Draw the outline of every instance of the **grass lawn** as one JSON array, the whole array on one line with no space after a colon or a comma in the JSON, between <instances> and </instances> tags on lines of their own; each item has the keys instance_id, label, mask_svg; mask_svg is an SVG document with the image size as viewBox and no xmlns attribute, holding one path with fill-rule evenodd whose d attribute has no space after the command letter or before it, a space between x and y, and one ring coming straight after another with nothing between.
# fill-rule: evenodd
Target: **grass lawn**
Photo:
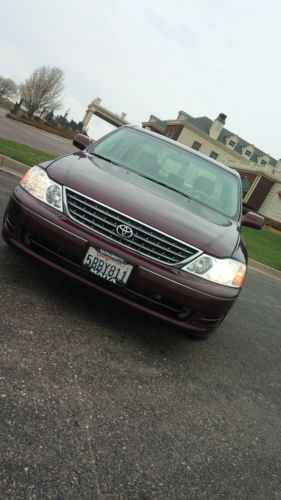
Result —
<instances>
[{"instance_id":1,"label":"grass lawn","mask_svg":"<svg viewBox=\"0 0 281 500\"><path fill-rule=\"evenodd\" d=\"M30 147L10 140L4 139L0 137L0 154L2 154L25 164L31 166L39 163L45 161L55 158L56 156L46 152L32 148Z\"/></svg>"},{"instance_id":2,"label":"grass lawn","mask_svg":"<svg viewBox=\"0 0 281 500\"><path fill-rule=\"evenodd\" d=\"M257 261L281 271L281 234L273 232L266 228L259 230L252 229L245 226L242 231L246 244L250 258Z\"/></svg>"}]
</instances>

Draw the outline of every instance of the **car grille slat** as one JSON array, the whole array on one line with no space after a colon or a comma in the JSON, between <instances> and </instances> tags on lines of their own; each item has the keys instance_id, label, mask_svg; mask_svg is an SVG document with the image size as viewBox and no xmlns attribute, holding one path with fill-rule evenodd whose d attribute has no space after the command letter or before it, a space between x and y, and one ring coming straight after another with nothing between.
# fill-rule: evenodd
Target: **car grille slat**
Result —
<instances>
[{"instance_id":1,"label":"car grille slat","mask_svg":"<svg viewBox=\"0 0 281 500\"><path fill-rule=\"evenodd\" d=\"M162 260L166 262L173 261L173 263L179 262L178 261L178 259L165 254L163 251L163 253L159 252L158 251L148 247L140 245L137 242L131 241L125 245L140 252L151 257L156 256Z\"/></svg>"},{"instance_id":2,"label":"car grille slat","mask_svg":"<svg viewBox=\"0 0 281 500\"><path fill-rule=\"evenodd\" d=\"M161 234L162 233L157 234L154 230L150 231L141 226L141 224L137 225L135 222L128 218L119 216L111 213L100 208L95 202L89 203L89 201L81 201L75 196L71 193L68 197L68 204L70 204L76 208L80 208L84 211L90 214L96 218L100 218L104 222L110 223L107 218L108 217L112 218L115 222L113 227L115 227L120 223L124 223L129 224L131 228L142 233L146 235L151 239L155 239L156 241L160 241L168 244L173 250L176 249L182 251L184 246L179 246L176 242ZM88 211L84 208L84 204L95 211L93 212ZM101 214L105 215L106 219L99 216L96 212L101 212ZM190 256L194 254L193 247L190 252ZM185 252L185 257L186 259L187 246L184 248ZM75 203L72 202L71 199L75 199ZM117 216L118 217L117 223L116 220Z\"/></svg>"},{"instance_id":3,"label":"car grille slat","mask_svg":"<svg viewBox=\"0 0 281 500\"><path fill-rule=\"evenodd\" d=\"M116 223L108 221L108 220L103 218L95 213L96 212L91 212L78 206L72 202L69 202L68 205L71 205L69 206L73 207L73 211L79 216L79 211L82 212L83 212L89 215L95 219L102 221L104 224L105 222L109 225L113 226L113 230L116 226ZM83 215L80 216L83 217Z\"/></svg>"},{"instance_id":4,"label":"car grille slat","mask_svg":"<svg viewBox=\"0 0 281 500\"><path fill-rule=\"evenodd\" d=\"M103 209L93 202L91 203L90 204L88 200L82 200L71 194L68 194L68 203L70 203L76 206L80 206L78 205L80 204L84 210L84 206L86 206L95 211L99 212L103 215L106 216L110 216L110 212ZM74 200L75 202L74 204L71 200ZM116 217L112 216L112 218L116 219Z\"/></svg>"},{"instance_id":5,"label":"car grille slat","mask_svg":"<svg viewBox=\"0 0 281 500\"><path fill-rule=\"evenodd\" d=\"M77 221L80 222L88 227L92 229L97 228L102 231L104 231L110 234L112 233L112 229L108 229L102 225L93 222L93 220L88 219L86 216L80 215L75 212L72 213L73 217L76 218Z\"/></svg>"},{"instance_id":6,"label":"car grille slat","mask_svg":"<svg viewBox=\"0 0 281 500\"><path fill-rule=\"evenodd\" d=\"M142 237L137 234L135 234L135 236L134 240L140 240L141 242L140 246L142 246L142 244L146 245L148 244L153 246L159 250L159 251L162 250L173 255L181 260L185 259L187 257L186 256L182 251L181 253L177 252L176 253L174 249L169 249L158 243L156 244L151 243L150 241L145 238Z\"/></svg>"},{"instance_id":7,"label":"car grille slat","mask_svg":"<svg viewBox=\"0 0 281 500\"><path fill-rule=\"evenodd\" d=\"M152 259L170 265L176 265L198 255L201 251L189 245L159 231L145 224L100 203L68 188L65 188L65 199L69 215L79 223L100 234L140 254L147 256ZM119 235L116 231L117 226L121 224L128 225L134 232L132 238L127 239Z\"/></svg>"},{"instance_id":8,"label":"car grille slat","mask_svg":"<svg viewBox=\"0 0 281 500\"><path fill-rule=\"evenodd\" d=\"M134 240L140 240L140 243L128 241L127 245L130 247L135 244L137 246L147 253L151 252L156 255L160 256L167 253L172 255L171 256L175 262L183 260L187 256L183 253L176 252L172 249L163 246L158 243L155 245L145 238L141 237L136 232ZM112 229L109 229L99 224L95 219L101 220L101 217L94 216L94 223L92 218L91 220L84 215L81 215L75 210L73 213L80 219L82 223L84 222L89 224L89 227L96 227L105 231L110 234L112 233ZM90 211L86 211L87 214L90 214ZM105 224L109 223L106 220ZM114 230L116 226L115 224L113 230ZM154 248L158 249L156 252ZM121 241L123 239L119 237ZM160 251L163 250L163 253Z\"/></svg>"}]
</instances>

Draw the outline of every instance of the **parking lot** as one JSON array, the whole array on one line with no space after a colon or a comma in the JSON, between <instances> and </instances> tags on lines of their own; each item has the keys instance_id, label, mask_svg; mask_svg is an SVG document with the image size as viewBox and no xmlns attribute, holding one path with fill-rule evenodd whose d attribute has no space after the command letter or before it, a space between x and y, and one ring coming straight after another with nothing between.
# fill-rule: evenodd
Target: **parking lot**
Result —
<instances>
[{"instance_id":1,"label":"parking lot","mask_svg":"<svg viewBox=\"0 0 281 500\"><path fill-rule=\"evenodd\" d=\"M0 498L101 499L281 499L281 459L280 455L281 387L280 365L281 351L281 282L250 270L246 285L239 300L222 326L209 340L198 342L191 340L183 333L165 324L110 300L78 284L11 249L0 238L0 420ZM18 179L0 171L0 220L10 193Z\"/></svg>"}]
</instances>

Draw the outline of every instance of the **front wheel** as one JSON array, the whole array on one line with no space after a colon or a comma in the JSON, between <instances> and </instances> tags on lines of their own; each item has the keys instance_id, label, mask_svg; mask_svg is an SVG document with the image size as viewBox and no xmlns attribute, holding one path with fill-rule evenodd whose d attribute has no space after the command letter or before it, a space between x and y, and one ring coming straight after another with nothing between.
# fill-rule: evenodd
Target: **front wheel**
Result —
<instances>
[{"instance_id":1,"label":"front wheel","mask_svg":"<svg viewBox=\"0 0 281 500\"><path fill-rule=\"evenodd\" d=\"M200 333L191 330L186 332L188 337L193 340L198 341L202 341L207 339L211 336L213 332L212 331L210 332L204 333Z\"/></svg>"}]
</instances>

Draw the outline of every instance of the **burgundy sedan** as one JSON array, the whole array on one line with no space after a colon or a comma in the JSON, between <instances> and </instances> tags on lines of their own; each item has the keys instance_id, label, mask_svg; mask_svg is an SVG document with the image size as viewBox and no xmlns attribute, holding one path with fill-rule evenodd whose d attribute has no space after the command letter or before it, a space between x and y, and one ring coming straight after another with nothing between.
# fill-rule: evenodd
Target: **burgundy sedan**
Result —
<instances>
[{"instance_id":1,"label":"burgundy sedan","mask_svg":"<svg viewBox=\"0 0 281 500\"><path fill-rule=\"evenodd\" d=\"M158 317L201 338L205 337L221 323L239 295L245 279L247 260L247 254L241 234L241 224L261 228L262 218L254 214L242 215L242 193L239 173L174 141L133 126L125 126L86 146L85 138L77 136L74 142L82 151L32 167L22 179L12 194L5 213L2 233L5 240L33 257L111 297Z\"/></svg>"}]
</instances>

